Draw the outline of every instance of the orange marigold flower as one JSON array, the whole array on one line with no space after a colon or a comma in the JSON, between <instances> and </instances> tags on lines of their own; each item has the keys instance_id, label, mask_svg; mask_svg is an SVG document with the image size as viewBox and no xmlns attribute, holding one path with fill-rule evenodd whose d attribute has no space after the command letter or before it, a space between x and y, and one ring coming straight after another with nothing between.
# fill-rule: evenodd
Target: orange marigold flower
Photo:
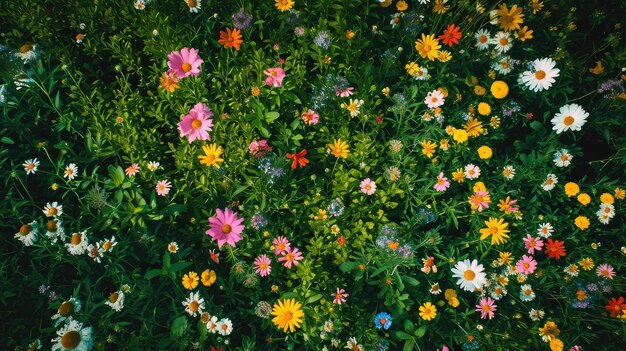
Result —
<instances>
[{"instance_id":1,"label":"orange marigold flower","mask_svg":"<svg viewBox=\"0 0 626 351\"><path fill-rule=\"evenodd\" d=\"M547 255L551 258L557 259L558 260L561 256L565 257L566 256L566 252L564 246L564 242L559 240L556 240L548 239L546 245L545 251Z\"/></svg>"},{"instance_id":2,"label":"orange marigold flower","mask_svg":"<svg viewBox=\"0 0 626 351\"><path fill-rule=\"evenodd\" d=\"M242 36L239 29L235 28L231 31L231 29L227 27L225 32L220 30L220 38L217 42L221 44L226 48L234 47L236 50L240 50L240 45L243 43Z\"/></svg>"},{"instance_id":3,"label":"orange marigold flower","mask_svg":"<svg viewBox=\"0 0 626 351\"><path fill-rule=\"evenodd\" d=\"M444 30L443 35L438 36L438 39L442 40L443 43L449 46L453 46L455 44L459 44L459 39L461 38L462 34L462 33L459 26L455 26L455 24L451 24L447 26L446 30Z\"/></svg>"}]
</instances>

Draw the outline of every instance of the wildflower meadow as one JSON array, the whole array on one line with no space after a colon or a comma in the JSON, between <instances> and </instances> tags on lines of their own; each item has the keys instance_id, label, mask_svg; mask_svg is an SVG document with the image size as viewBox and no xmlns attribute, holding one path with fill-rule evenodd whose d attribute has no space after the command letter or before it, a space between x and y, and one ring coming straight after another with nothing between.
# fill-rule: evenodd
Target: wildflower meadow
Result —
<instances>
[{"instance_id":1,"label":"wildflower meadow","mask_svg":"<svg viewBox=\"0 0 626 351\"><path fill-rule=\"evenodd\" d=\"M624 37L625 2L617 0L352 0L117 0L33 1L0 0L0 301L0 350L246 350L384 351L523 350L579 351L622 350L626 341L626 167L626 41Z\"/></svg>"}]
</instances>

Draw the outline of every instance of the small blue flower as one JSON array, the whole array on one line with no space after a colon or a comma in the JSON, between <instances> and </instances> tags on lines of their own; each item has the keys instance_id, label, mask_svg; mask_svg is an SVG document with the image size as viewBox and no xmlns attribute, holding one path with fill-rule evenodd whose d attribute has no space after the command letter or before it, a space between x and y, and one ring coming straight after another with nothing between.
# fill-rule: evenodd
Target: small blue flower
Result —
<instances>
[{"instance_id":1,"label":"small blue flower","mask_svg":"<svg viewBox=\"0 0 626 351\"><path fill-rule=\"evenodd\" d=\"M376 315L374 319L375 325L377 329L382 329L383 327L386 331L392 324L392 317L386 312L380 312L380 313Z\"/></svg>"}]
</instances>

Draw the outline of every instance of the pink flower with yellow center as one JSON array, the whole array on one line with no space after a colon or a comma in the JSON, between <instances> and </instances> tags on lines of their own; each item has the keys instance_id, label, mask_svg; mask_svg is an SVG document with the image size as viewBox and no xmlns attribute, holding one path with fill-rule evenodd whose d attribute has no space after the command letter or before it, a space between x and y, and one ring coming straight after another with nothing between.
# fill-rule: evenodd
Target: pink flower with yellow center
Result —
<instances>
[{"instance_id":1,"label":"pink flower with yellow center","mask_svg":"<svg viewBox=\"0 0 626 351\"><path fill-rule=\"evenodd\" d=\"M175 51L171 52L168 56L168 65L171 71L175 72L177 78L182 78L186 77L190 75L198 76L201 72L199 66L204 62L198 55L199 50L191 48L191 49L185 47L179 51Z\"/></svg>"},{"instance_id":2,"label":"pink flower with yellow center","mask_svg":"<svg viewBox=\"0 0 626 351\"><path fill-rule=\"evenodd\" d=\"M446 177L444 177L444 173L442 171L437 178L437 183L433 186L436 191L442 192L446 191L449 187L450 183Z\"/></svg>"},{"instance_id":3,"label":"pink flower with yellow center","mask_svg":"<svg viewBox=\"0 0 626 351\"><path fill-rule=\"evenodd\" d=\"M526 274L533 274L537 266L537 261L532 258L534 257L531 256L523 255L521 259L516 263L516 270L521 273Z\"/></svg>"},{"instance_id":4,"label":"pink flower with yellow center","mask_svg":"<svg viewBox=\"0 0 626 351\"><path fill-rule=\"evenodd\" d=\"M267 77L265 81L266 85L271 86L277 87L281 87L283 79L286 75L284 69L280 68L268 68L263 72Z\"/></svg>"},{"instance_id":5,"label":"pink flower with yellow center","mask_svg":"<svg viewBox=\"0 0 626 351\"><path fill-rule=\"evenodd\" d=\"M265 255L267 254L261 254L263 255L257 257L254 262L255 272L259 274L262 278L270 274L271 270L271 260Z\"/></svg>"},{"instance_id":6,"label":"pink flower with yellow center","mask_svg":"<svg viewBox=\"0 0 626 351\"><path fill-rule=\"evenodd\" d=\"M497 305L495 305L495 301L490 297L485 297L487 298L482 298L476 306L476 311L481 313L481 319L484 319L488 317L490 319L494 318L495 314L493 313L497 310Z\"/></svg>"},{"instance_id":7,"label":"pink flower with yellow center","mask_svg":"<svg viewBox=\"0 0 626 351\"><path fill-rule=\"evenodd\" d=\"M213 119L210 118L213 114L210 108L203 103L199 102L189 112L187 115L183 116L182 120L179 122L178 127L181 137L187 135L189 143L193 142L195 140L210 140L209 131L211 131L213 126Z\"/></svg>"},{"instance_id":8,"label":"pink flower with yellow center","mask_svg":"<svg viewBox=\"0 0 626 351\"><path fill-rule=\"evenodd\" d=\"M235 248L237 241L243 240L241 234L245 226L241 224L244 220L243 218L238 218L236 212L234 212L228 208L224 208L226 210L216 209L216 217L212 217L208 219L211 226L211 228L205 232L206 234L211 236L213 240L218 242L218 247L221 248L226 243Z\"/></svg>"},{"instance_id":9,"label":"pink flower with yellow center","mask_svg":"<svg viewBox=\"0 0 626 351\"><path fill-rule=\"evenodd\" d=\"M274 247L274 254L277 255L281 255L285 253L289 248L290 250L290 242L285 237L281 236L280 236L276 238L275 238L272 243Z\"/></svg>"},{"instance_id":10,"label":"pink flower with yellow center","mask_svg":"<svg viewBox=\"0 0 626 351\"><path fill-rule=\"evenodd\" d=\"M291 268L293 264L295 266L299 265L299 261L303 259L302 253L296 248L294 247L293 249L290 247L285 250L283 256L279 257L278 260L280 262L284 262L284 266L287 268Z\"/></svg>"},{"instance_id":11,"label":"pink flower with yellow center","mask_svg":"<svg viewBox=\"0 0 626 351\"><path fill-rule=\"evenodd\" d=\"M542 239L533 237L528 234L527 234L526 238L523 239L526 248L529 254L534 254L535 250L542 251L543 245L543 241Z\"/></svg>"}]
</instances>

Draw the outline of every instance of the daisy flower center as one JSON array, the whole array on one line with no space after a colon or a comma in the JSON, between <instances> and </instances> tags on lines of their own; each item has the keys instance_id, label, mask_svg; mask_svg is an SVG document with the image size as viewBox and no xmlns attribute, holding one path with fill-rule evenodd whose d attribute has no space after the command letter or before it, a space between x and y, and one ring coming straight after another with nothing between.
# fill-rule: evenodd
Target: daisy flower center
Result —
<instances>
[{"instance_id":1,"label":"daisy flower center","mask_svg":"<svg viewBox=\"0 0 626 351\"><path fill-rule=\"evenodd\" d=\"M266 270L268 268L268 264L264 262L262 262L259 266L261 270Z\"/></svg>"},{"instance_id":2,"label":"daisy flower center","mask_svg":"<svg viewBox=\"0 0 626 351\"><path fill-rule=\"evenodd\" d=\"M446 182L444 180L440 178L441 179L438 179L437 183L440 185L442 185Z\"/></svg>"},{"instance_id":3,"label":"daisy flower center","mask_svg":"<svg viewBox=\"0 0 626 351\"><path fill-rule=\"evenodd\" d=\"M70 168L66 170L66 174L71 175L73 174L73 170Z\"/></svg>"},{"instance_id":4,"label":"daisy flower center","mask_svg":"<svg viewBox=\"0 0 626 351\"><path fill-rule=\"evenodd\" d=\"M192 70L192 65L186 62L184 63L183 63L182 67L181 67L184 72L188 72Z\"/></svg>"},{"instance_id":5,"label":"daisy flower center","mask_svg":"<svg viewBox=\"0 0 626 351\"><path fill-rule=\"evenodd\" d=\"M118 300L119 296L119 293L115 292L113 293L111 293L109 297L109 301L112 303L114 303Z\"/></svg>"},{"instance_id":6,"label":"daisy flower center","mask_svg":"<svg viewBox=\"0 0 626 351\"><path fill-rule=\"evenodd\" d=\"M74 310L74 306L72 302L68 301L62 303L58 310L58 312L61 316L66 317L70 315Z\"/></svg>"},{"instance_id":7,"label":"daisy flower center","mask_svg":"<svg viewBox=\"0 0 626 351\"><path fill-rule=\"evenodd\" d=\"M46 229L49 231L53 232L57 230L57 226L55 221L48 221L46 224Z\"/></svg>"},{"instance_id":8,"label":"daisy flower center","mask_svg":"<svg viewBox=\"0 0 626 351\"><path fill-rule=\"evenodd\" d=\"M286 261L290 262L295 260L294 254L293 253L289 253L285 256L286 260Z\"/></svg>"},{"instance_id":9,"label":"daisy flower center","mask_svg":"<svg viewBox=\"0 0 626 351\"><path fill-rule=\"evenodd\" d=\"M561 158L562 161L567 161L568 160L568 156L566 155L562 155Z\"/></svg>"},{"instance_id":10,"label":"daisy flower center","mask_svg":"<svg viewBox=\"0 0 626 351\"><path fill-rule=\"evenodd\" d=\"M365 184L365 189L369 191L370 189L371 191L371 187L368 183L366 186Z\"/></svg>"},{"instance_id":11,"label":"daisy flower center","mask_svg":"<svg viewBox=\"0 0 626 351\"><path fill-rule=\"evenodd\" d=\"M189 309L193 312L198 311L199 307L199 303L196 301L192 301L189 305Z\"/></svg>"},{"instance_id":12,"label":"daisy flower center","mask_svg":"<svg viewBox=\"0 0 626 351\"><path fill-rule=\"evenodd\" d=\"M72 233L71 244L74 245L79 245L81 243L82 239L82 237L80 233L74 233L73 235Z\"/></svg>"},{"instance_id":13,"label":"daisy flower center","mask_svg":"<svg viewBox=\"0 0 626 351\"><path fill-rule=\"evenodd\" d=\"M464 273L464 278L469 281L472 281L475 277L476 273L471 270L466 270Z\"/></svg>"},{"instance_id":14,"label":"daisy flower center","mask_svg":"<svg viewBox=\"0 0 626 351\"><path fill-rule=\"evenodd\" d=\"M104 250L108 250L112 248L112 242L108 241L104 243L102 247Z\"/></svg>"},{"instance_id":15,"label":"daisy flower center","mask_svg":"<svg viewBox=\"0 0 626 351\"><path fill-rule=\"evenodd\" d=\"M292 312L288 311L285 311L283 316L283 320L284 318L285 322L288 322L292 320L293 316Z\"/></svg>"},{"instance_id":16,"label":"daisy flower center","mask_svg":"<svg viewBox=\"0 0 626 351\"><path fill-rule=\"evenodd\" d=\"M58 210L57 209L53 207L54 208L50 208L49 211L50 214L53 215L57 214Z\"/></svg>"},{"instance_id":17,"label":"daisy flower center","mask_svg":"<svg viewBox=\"0 0 626 351\"><path fill-rule=\"evenodd\" d=\"M79 344L81 340L81 338L79 332L74 330L71 330L63 335L60 340L61 346L65 349L71 349L69 350L76 348Z\"/></svg>"},{"instance_id":18,"label":"daisy flower center","mask_svg":"<svg viewBox=\"0 0 626 351\"><path fill-rule=\"evenodd\" d=\"M563 121L563 124L567 126L569 126L573 124L575 120L572 116L566 116Z\"/></svg>"},{"instance_id":19,"label":"daisy flower center","mask_svg":"<svg viewBox=\"0 0 626 351\"><path fill-rule=\"evenodd\" d=\"M381 318L380 320L380 324L384 324L382 325L386 324L386 319L385 318Z\"/></svg>"},{"instance_id":20,"label":"daisy flower center","mask_svg":"<svg viewBox=\"0 0 626 351\"><path fill-rule=\"evenodd\" d=\"M228 233L232 232L232 228L231 225L227 224L223 224L225 225L222 225L221 229L224 234L230 234Z\"/></svg>"},{"instance_id":21,"label":"daisy flower center","mask_svg":"<svg viewBox=\"0 0 626 351\"><path fill-rule=\"evenodd\" d=\"M523 265L523 266L525 269L529 269L530 268L530 264L528 262L524 262Z\"/></svg>"},{"instance_id":22,"label":"daisy flower center","mask_svg":"<svg viewBox=\"0 0 626 351\"><path fill-rule=\"evenodd\" d=\"M541 70L540 70L535 73L535 78L539 80L545 79L546 75L545 71Z\"/></svg>"},{"instance_id":23,"label":"daisy flower center","mask_svg":"<svg viewBox=\"0 0 626 351\"><path fill-rule=\"evenodd\" d=\"M483 35L482 34L479 38L479 42L482 43L486 43L488 40L487 36Z\"/></svg>"},{"instance_id":24,"label":"daisy flower center","mask_svg":"<svg viewBox=\"0 0 626 351\"><path fill-rule=\"evenodd\" d=\"M195 8L196 6L196 1L194 0L188 0L187 3L189 8Z\"/></svg>"},{"instance_id":25,"label":"daisy flower center","mask_svg":"<svg viewBox=\"0 0 626 351\"><path fill-rule=\"evenodd\" d=\"M497 234L498 232L498 228L494 227L490 227L492 228L489 228L489 233L493 235Z\"/></svg>"},{"instance_id":26,"label":"daisy flower center","mask_svg":"<svg viewBox=\"0 0 626 351\"><path fill-rule=\"evenodd\" d=\"M24 224L26 225L22 225L19 231L20 235L25 236L29 234L32 230L32 226L28 224Z\"/></svg>"},{"instance_id":27,"label":"daisy flower center","mask_svg":"<svg viewBox=\"0 0 626 351\"><path fill-rule=\"evenodd\" d=\"M491 307L487 304L486 304L482 306L483 311L488 312L489 312L491 311Z\"/></svg>"},{"instance_id":28,"label":"daisy flower center","mask_svg":"<svg viewBox=\"0 0 626 351\"><path fill-rule=\"evenodd\" d=\"M423 50L427 52L431 51L431 46L427 44L424 44L423 49Z\"/></svg>"},{"instance_id":29,"label":"daisy flower center","mask_svg":"<svg viewBox=\"0 0 626 351\"><path fill-rule=\"evenodd\" d=\"M29 169L33 169L35 168L35 164L33 163L29 163L31 164L28 164L27 168Z\"/></svg>"},{"instance_id":30,"label":"daisy flower center","mask_svg":"<svg viewBox=\"0 0 626 351\"><path fill-rule=\"evenodd\" d=\"M431 314L431 309L429 308L424 308L424 312L423 310L424 315L428 316L429 315Z\"/></svg>"},{"instance_id":31,"label":"daisy flower center","mask_svg":"<svg viewBox=\"0 0 626 351\"><path fill-rule=\"evenodd\" d=\"M526 289L525 291L524 289L524 294L526 295L530 295L532 294L532 290L528 289Z\"/></svg>"},{"instance_id":32,"label":"daisy flower center","mask_svg":"<svg viewBox=\"0 0 626 351\"><path fill-rule=\"evenodd\" d=\"M499 42L501 46L505 46L508 45L509 41L507 38L501 38L499 41Z\"/></svg>"}]
</instances>

